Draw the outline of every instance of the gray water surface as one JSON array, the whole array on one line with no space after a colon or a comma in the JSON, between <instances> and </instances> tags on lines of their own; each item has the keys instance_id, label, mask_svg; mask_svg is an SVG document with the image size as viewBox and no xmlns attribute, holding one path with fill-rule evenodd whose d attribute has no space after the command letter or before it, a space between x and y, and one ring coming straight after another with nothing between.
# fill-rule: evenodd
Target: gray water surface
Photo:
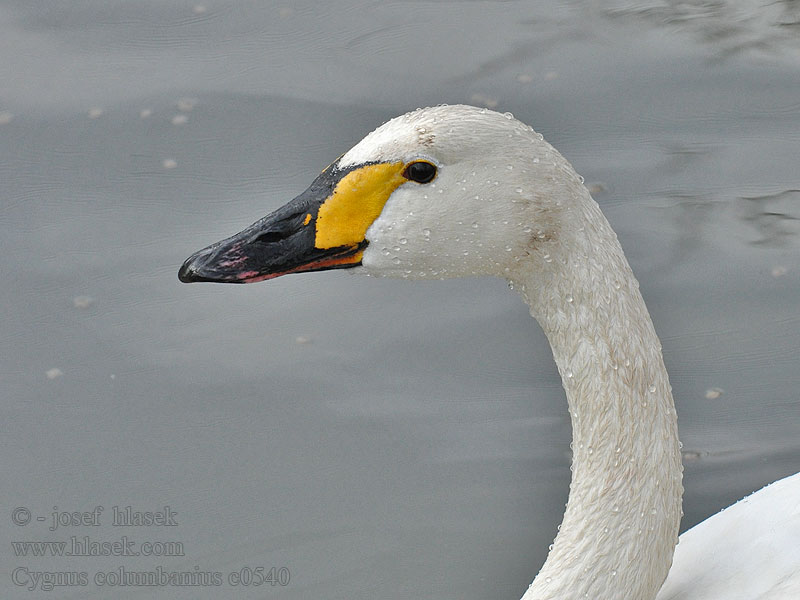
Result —
<instances>
[{"instance_id":1,"label":"gray water surface","mask_svg":"<svg viewBox=\"0 0 800 600\"><path fill-rule=\"evenodd\" d=\"M64 574L50 598L484 599L520 597L541 564L561 518L569 481L569 424L564 396L546 341L519 298L499 279L413 282L356 277L342 271L299 275L251 286L180 285L176 270L190 253L249 224L299 194L319 171L384 120L420 105L467 102L510 112L544 134L581 172L622 240L662 339L678 409L685 456L685 529L770 481L800 470L800 312L800 42L800 10L794 2L761 3L581 2L326 2L142 1L30 2L0 1L0 267L4 276L0 375L2 598L43 597L30 572L86 573L86 586ZM13 541L65 541L79 541L181 542L181 556L21 556ZM220 573L220 585L113 585L115 573L167 571ZM113 527L113 506L176 513L174 526ZM90 512L102 505L96 525L84 521L50 530L53 512ZM277 585L231 582L259 567L285 577Z\"/></svg>"}]
</instances>

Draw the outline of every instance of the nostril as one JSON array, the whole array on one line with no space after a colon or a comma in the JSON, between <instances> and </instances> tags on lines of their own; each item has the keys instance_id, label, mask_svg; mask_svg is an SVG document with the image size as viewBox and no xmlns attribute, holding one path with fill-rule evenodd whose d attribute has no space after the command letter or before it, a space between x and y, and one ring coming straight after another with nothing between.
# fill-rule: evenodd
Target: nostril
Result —
<instances>
[{"instance_id":1,"label":"nostril","mask_svg":"<svg viewBox=\"0 0 800 600\"><path fill-rule=\"evenodd\" d=\"M290 236L292 232L290 231L270 231L261 233L252 240L257 243L268 244L275 243L284 240Z\"/></svg>"}]
</instances>

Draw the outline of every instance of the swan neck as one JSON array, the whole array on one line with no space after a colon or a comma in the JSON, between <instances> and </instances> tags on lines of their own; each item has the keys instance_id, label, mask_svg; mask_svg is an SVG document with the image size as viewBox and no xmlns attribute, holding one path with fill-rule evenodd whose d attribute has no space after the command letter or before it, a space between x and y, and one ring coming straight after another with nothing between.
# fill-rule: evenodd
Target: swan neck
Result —
<instances>
[{"instance_id":1,"label":"swan neck","mask_svg":"<svg viewBox=\"0 0 800 600\"><path fill-rule=\"evenodd\" d=\"M674 404L659 342L636 281L616 237L589 194L573 229L563 228L564 237L547 248L531 248L531 261L515 275L514 281L549 340L566 393L573 432L570 494L563 522L546 561L523 599L611 598L645 600L654 598L671 565L681 514L681 461Z\"/></svg>"}]
</instances>

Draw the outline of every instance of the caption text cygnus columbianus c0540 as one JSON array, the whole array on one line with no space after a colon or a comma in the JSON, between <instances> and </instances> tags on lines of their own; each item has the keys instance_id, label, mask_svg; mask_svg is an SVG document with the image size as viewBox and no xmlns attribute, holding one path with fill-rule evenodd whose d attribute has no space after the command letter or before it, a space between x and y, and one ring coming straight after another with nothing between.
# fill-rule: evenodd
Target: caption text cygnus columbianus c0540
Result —
<instances>
[{"instance_id":1,"label":"caption text cygnus columbianus c0540","mask_svg":"<svg viewBox=\"0 0 800 600\"><path fill-rule=\"evenodd\" d=\"M635 279L612 228L570 164L532 128L505 114L467 106L439 106L404 114L379 127L321 173L303 194L241 232L194 254L180 267L180 281L257 282L290 273L346 268L373 275L412 278L442 278L491 275L506 278L521 295L548 338L566 393L573 433L573 472L564 520L543 567L523 596L524 600L553 599L630 600L800 598L800 475L778 481L677 538L681 514L682 470L675 409L659 341Z\"/></svg>"}]
</instances>

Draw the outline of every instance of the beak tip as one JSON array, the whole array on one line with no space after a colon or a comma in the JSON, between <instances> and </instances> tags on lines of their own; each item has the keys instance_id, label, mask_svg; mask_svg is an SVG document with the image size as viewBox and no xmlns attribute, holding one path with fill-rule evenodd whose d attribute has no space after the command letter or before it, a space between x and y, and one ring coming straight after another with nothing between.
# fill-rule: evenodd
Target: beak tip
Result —
<instances>
[{"instance_id":1,"label":"beak tip","mask_svg":"<svg viewBox=\"0 0 800 600\"><path fill-rule=\"evenodd\" d=\"M230 283L246 283L246 278L242 277L240 271L220 267L220 259L218 251L219 244L215 244L197 252L185 260L178 272L178 278L180 282L185 283L207 282Z\"/></svg>"},{"instance_id":2,"label":"beak tip","mask_svg":"<svg viewBox=\"0 0 800 600\"><path fill-rule=\"evenodd\" d=\"M178 272L178 279L183 283L191 283L205 281L209 280L204 274L206 270L206 265L209 253L209 247L195 253L185 260Z\"/></svg>"},{"instance_id":3,"label":"beak tip","mask_svg":"<svg viewBox=\"0 0 800 600\"><path fill-rule=\"evenodd\" d=\"M196 274L193 268L192 261L191 259L187 259L180 268L178 272L178 279L183 283L191 283L196 281Z\"/></svg>"}]
</instances>

